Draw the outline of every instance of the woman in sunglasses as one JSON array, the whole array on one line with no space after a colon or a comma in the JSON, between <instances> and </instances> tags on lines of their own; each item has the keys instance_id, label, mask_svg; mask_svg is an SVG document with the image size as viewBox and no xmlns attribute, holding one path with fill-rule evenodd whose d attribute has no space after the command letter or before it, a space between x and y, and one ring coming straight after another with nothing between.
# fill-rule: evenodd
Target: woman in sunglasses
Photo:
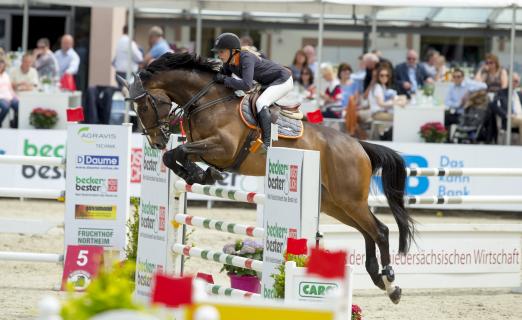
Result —
<instances>
[{"instance_id":1,"label":"woman in sunglasses","mask_svg":"<svg viewBox=\"0 0 522 320\"><path fill-rule=\"evenodd\" d=\"M485 62L479 70L476 75L475 80L480 81L486 83L488 87L487 91L489 92L496 93L502 89L506 89L508 86L508 75L505 69L500 67L500 64L497 56L490 53L485 56Z\"/></svg>"},{"instance_id":2,"label":"woman in sunglasses","mask_svg":"<svg viewBox=\"0 0 522 320\"><path fill-rule=\"evenodd\" d=\"M394 118L392 113L395 97L389 89L392 83L391 82L392 70L387 64L383 64L377 69L375 82L370 86L369 99L370 111L374 120L385 121L390 121Z\"/></svg>"}]
</instances>

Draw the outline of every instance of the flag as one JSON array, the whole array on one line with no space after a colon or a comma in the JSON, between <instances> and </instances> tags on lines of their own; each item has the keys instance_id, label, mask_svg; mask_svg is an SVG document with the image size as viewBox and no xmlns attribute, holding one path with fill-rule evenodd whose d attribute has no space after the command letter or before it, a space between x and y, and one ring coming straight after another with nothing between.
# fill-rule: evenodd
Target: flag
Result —
<instances>
[{"instance_id":1,"label":"flag","mask_svg":"<svg viewBox=\"0 0 522 320\"><path fill-rule=\"evenodd\" d=\"M322 123L323 121L323 116L320 110L318 108L316 111L310 112L307 113L308 122L313 123Z\"/></svg>"},{"instance_id":2,"label":"flag","mask_svg":"<svg viewBox=\"0 0 522 320\"><path fill-rule=\"evenodd\" d=\"M84 117L83 108L80 106L79 106L75 108L70 108L66 110L67 116L67 121L70 122L79 122L84 121Z\"/></svg>"},{"instance_id":3,"label":"flag","mask_svg":"<svg viewBox=\"0 0 522 320\"><path fill-rule=\"evenodd\" d=\"M347 254L345 251L331 252L321 249L312 248L307 271L308 274L314 274L326 278L344 278L346 269Z\"/></svg>"},{"instance_id":4,"label":"flag","mask_svg":"<svg viewBox=\"0 0 522 320\"><path fill-rule=\"evenodd\" d=\"M307 239L303 238L302 239L288 238L287 241L287 254L298 255L306 255L308 251L307 248Z\"/></svg>"},{"instance_id":5,"label":"flag","mask_svg":"<svg viewBox=\"0 0 522 320\"><path fill-rule=\"evenodd\" d=\"M192 302L192 277L171 277L159 274L155 274L154 279L154 284L152 298L152 303L160 303L170 307L179 307L180 305L191 304Z\"/></svg>"},{"instance_id":6,"label":"flag","mask_svg":"<svg viewBox=\"0 0 522 320\"><path fill-rule=\"evenodd\" d=\"M213 276L211 274L201 273L203 272L198 272L196 276L196 278L202 279L203 280L210 284L214 284Z\"/></svg>"}]
</instances>

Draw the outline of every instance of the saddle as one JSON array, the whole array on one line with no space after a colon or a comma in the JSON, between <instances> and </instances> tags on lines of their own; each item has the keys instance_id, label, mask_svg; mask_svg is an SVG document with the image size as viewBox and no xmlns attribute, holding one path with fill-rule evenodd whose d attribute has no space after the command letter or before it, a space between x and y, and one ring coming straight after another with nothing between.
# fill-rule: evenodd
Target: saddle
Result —
<instances>
[{"instance_id":1,"label":"saddle","mask_svg":"<svg viewBox=\"0 0 522 320\"><path fill-rule=\"evenodd\" d=\"M273 123L278 125L278 137L288 139L297 139L303 136L304 131L304 127L302 122L303 116L299 109L300 105L298 102L286 97L284 97L269 107L269 109ZM256 102L261 93L261 90L256 90L253 92L247 93L242 99L238 107L238 111L245 125L251 129L256 130L258 129L258 122L257 117Z\"/></svg>"}]
</instances>

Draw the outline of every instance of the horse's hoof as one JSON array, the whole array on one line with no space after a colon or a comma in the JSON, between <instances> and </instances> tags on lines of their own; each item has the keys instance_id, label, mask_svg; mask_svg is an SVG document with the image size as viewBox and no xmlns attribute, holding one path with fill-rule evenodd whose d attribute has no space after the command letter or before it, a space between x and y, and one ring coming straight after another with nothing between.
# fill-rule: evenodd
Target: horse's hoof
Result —
<instances>
[{"instance_id":1,"label":"horse's hoof","mask_svg":"<svg viewBox=\"0 0 522 320\"><path fill-rule=\"evenodd\" d=\"M224 180L224 176L221 173L221 172L216 169L212 167L208 167L206 171L206 176L209 177L209 176L215 181L213 182L217 181Z\"/></svg>"},{"instance_id":2,"label":"horse's hoof","mask_svg":"<svg viewBox=\"0 0 522 320\"><path fill-rule=\"evenodd\" d=\"M401 298L402 290L400 287L396 286L392 292L389 295L390 300L395 304L397 304L399 303Z\"/></svg>"}]
</instances>

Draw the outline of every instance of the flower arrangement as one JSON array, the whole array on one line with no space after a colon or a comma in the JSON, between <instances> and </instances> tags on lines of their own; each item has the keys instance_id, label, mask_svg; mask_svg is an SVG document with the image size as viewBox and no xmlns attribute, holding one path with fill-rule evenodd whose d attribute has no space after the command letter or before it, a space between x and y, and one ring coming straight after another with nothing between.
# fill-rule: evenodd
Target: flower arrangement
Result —
<instances>
[{"instance_id":1,"label":"flower arrangement","mask_svg":"<svg viewBox=\"0 0 522 320\"><path fill-rule=\"evenodd\" d=\"M447 131L444 126L444 125L439 122L430 122L421 126L419 133L422 138L427 142L430 142L441 143L445 141L447 137Z\"/></svg>"},{"instance_id":2,"label":"flower arrangement","mask_svg":"<svg viewBox=\"0 0 522 320\"><path fill-rule=\"evenodd\" d=\"M32 110L30 117L30 124L34 126L35 128L40 129L49 129L55 126L58 120L58 116L56 111L51 109L45 109L40 107Z\"/></svg>"},{"instance_id":3,"label":"flower arrangement","mask_svg":"<svg viewBox=\"0 0 522 320\"><path fill-rule=\"evenodd\" d=\"M430 97L434 95L435 88L433 84L431 83L427 83L423 85L422 90L423 94L428 97Z\"/></svg>"},{"instance_id":4,"label":"flower arrangement","mask_svg":"<svg viewBox=\"0 0 522 320\"><path fill-rule=\"evenodd\" d=\"M223 252L230 255L234 255L250 259L259 260L263 260L263 245L253 240L245 239L247 240L238 240L233 243L227 244L223 247ZM221 271L227 271L228 275L249 276L254 276L259 277L256 271L239 267L224 264Z\"/></svg>"}]
</instances>

